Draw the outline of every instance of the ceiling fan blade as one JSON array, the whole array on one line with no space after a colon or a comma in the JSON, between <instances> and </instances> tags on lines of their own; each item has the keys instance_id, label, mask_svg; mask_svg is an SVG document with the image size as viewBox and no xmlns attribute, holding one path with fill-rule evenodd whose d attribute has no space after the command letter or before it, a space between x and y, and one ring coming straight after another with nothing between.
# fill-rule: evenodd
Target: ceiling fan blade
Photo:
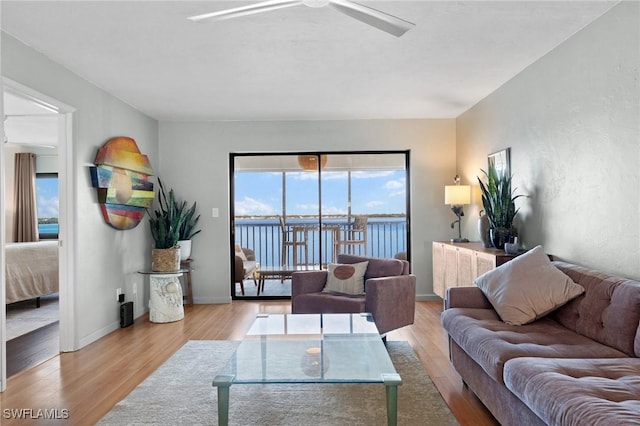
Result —
<instances>
[{"instance_id":1,"label":"ceiling fan blade","mask_svg":"<svg viewBox=\"0 0 640 426\"><path fill-rule=\"evenodd\" d=\"M302 0L271 0L255 4L204 14L194 16L187 18L192 21L197 22L208 20L218 20L229 19L253 14L265 12L282 8L294 6L302 4Z\"/></svg>"},{"instance_id":2,"label":"ceiling fan blade","mask_svg":"<svg viewBox=\"0 0 640 426\"><path fill-rule=\"evenodd\" d=\"M399 37L416 25L402 19L363 5L347 0L329 0L329 5L341 12L351 17L395 36Z\"/></svg>"}]
</instances>

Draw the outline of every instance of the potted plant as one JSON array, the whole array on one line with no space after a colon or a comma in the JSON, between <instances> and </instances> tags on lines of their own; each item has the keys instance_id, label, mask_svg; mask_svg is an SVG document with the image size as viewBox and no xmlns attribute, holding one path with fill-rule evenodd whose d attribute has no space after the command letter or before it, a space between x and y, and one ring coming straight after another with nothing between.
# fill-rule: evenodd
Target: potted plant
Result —
<instances>
[{"instance_id":1,"label":"potted plant","mask_svg":"<svg viewBox=\"0 0 640 426\"><path fill-rule=\"evenodd\" d=\"M155 243L152 252L152 270L160 272L169 272L178 270L180 266L180 248L178 244L180 236L180 230L186 218L186 212L176 203L173 189L170 190L168 196L165 192L162 181L158 179L159 188L158 195L158 208L154 210L153 214L147 210L150 220L149 219L151 233Z\"/></svg>"},{"instance_id":2,"label":"potted plant","mask_svg":"<svg viewBox=\"0 0 640 426\"><path fill-rule=\"evenodd\" d=\"M523 195L514 195L511 187L512 176L505 173L498 174L494 165L490 165L487 171L482 170L487 180L486 184L478 177L481 190L483 207L490 224L490 238L494 247L500 249L504 249L504 244L510 242L511 237L515 235L515 231L513 227L513 221L519 210L515 206L515 200Z\"/></svg>"},{"instance_id":3,"label":"potted plant","mask_svg":"<svg viewBox=\"0 0 640 426\"><path fill-rule=\"evenodd\" d=\"M180 260L183 261L189 259L191 252L191 239L196 235L202 231L200 230L194 230L200 217L201 214L195 215L196 209L196 202L189 208L187 210L187 202L183 201L178 207L178 210L184 212L185 216L179 231L179 239L178 244L180 247Z\"/></svg>"}]
</instances>

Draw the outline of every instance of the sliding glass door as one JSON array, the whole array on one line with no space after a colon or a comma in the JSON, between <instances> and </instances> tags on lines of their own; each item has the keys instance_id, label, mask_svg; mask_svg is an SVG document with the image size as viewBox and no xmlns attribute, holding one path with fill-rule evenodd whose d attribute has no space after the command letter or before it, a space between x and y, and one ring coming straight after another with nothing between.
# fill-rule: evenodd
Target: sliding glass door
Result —
<instances>
[{"instance_id":1,"label":"sliding glass door","mask_svg":"<svg viewBox=\"0 0 640 426\"><path fill-rule=\"evenodd\" d=\"M231 224L232 248L231 253L232 297L237 298L285 298L291 295L291 276L294 271L324 269L342 253L365 256L390 257L406 255L409 247L408 218L408 152L335 153L231 154Z\"/></svg>"}]
</instances>

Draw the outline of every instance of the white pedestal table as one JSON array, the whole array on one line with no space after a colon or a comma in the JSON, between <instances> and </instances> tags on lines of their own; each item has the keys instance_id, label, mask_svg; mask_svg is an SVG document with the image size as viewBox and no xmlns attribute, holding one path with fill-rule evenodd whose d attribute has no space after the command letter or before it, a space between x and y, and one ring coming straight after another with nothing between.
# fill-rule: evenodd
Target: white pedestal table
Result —
<instances>
[{"instance_id":1,"label":"white pedestal table","mask_svg":"<svg viewBox=\"0 0 640 426\"><path fill-rule=\"evenodd\" d=\"M150 289L149 310L149 318L150 322L159 323L165 323L178 321L184 319L183 292L179 278L183 274L182 270L173 272L140 271L140 273L149 276Z\"/></svg>"}]
</instances>

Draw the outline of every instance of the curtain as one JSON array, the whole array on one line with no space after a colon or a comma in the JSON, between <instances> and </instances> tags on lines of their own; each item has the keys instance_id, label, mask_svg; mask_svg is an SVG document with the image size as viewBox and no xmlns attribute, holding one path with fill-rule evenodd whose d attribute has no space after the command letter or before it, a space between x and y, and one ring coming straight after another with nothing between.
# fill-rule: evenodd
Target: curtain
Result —
<instances>
[{"instance_id":1,"label":"curtain","mask_svg":"<svg viewBox=\"0 0 640 426\"><path fill-rule=\"evenodd\" d=\"M14 237L16 242L25 242L38 241L37 207L36 202L36 155L31 153L17 153L15 156L15 181L14 204L16 211L14 222Z\"/></svg>"}]
</instances>

